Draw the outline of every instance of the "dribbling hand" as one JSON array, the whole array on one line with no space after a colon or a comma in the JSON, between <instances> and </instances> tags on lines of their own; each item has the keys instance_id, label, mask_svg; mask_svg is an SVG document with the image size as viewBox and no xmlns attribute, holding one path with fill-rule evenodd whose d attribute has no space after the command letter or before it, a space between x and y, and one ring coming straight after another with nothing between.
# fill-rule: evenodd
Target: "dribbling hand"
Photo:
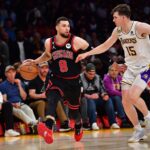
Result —
<instances>
[{"instance_id":1,"label":"dribbling hand","mask_svg":"<svg viewBox=\"0 0 150 150\"><path fill-rule=\"evenodd\" d=\"M36 64L34 60L32 59L27 59L23 61L23 64L29 65L33 65Z\"/></svg>"}]
</instances>

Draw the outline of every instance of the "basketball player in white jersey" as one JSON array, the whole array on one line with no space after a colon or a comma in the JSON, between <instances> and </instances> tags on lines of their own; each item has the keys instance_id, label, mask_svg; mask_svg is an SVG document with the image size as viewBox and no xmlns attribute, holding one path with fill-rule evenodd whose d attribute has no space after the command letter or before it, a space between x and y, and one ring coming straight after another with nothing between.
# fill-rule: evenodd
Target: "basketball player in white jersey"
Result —
<instances>
[{"instance_id":1,"label":"basketball player in white jersey","mask_svg":"<svg viewBox=\"0 0 150 150\"><path fill-rule=\"evenodd\" d=\"M103 43L92 50L88 52L78 55L76 62L80 61L88 56L96 54L100 54L106 51L119 39L122 45L125 55L125 60L127 67L127 69L123 76L122 85L122 100L125 111L128 117L132 123L134 127L135 131L132 137L127 141L130 142L137 142L141 140L144 136L144 130L141 126L138 120L138 116L135 107L140 111L141 111L144 116L146 123L146 133L150 133L150 113L144 101L140 96L143 91L147 86L148 82L150 82L150 42L149 38L150 32L150 25L149 25L145 23L131 20L130 17L131 13L130 8L127 4L120 4L117 6L112 10L113 20L116 26L112 33L112 35Z\"/></svg>"}]
</instances>

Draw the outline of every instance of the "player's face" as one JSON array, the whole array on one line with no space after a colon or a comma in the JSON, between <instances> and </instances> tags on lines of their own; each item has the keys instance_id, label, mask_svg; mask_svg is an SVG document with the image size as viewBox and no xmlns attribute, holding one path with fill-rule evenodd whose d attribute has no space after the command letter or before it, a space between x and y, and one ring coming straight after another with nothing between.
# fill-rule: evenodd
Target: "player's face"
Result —
<instances>
[{"instance_id":1,"label":"player's face","mask_svg":"<svg viewBox=\"0 0 150 150\"><path fill-rule=\"evenodd\" d=\"M95 70L90 70L92 71L85 72L86 76L89 80L93 80L96 74Z\"/></svg>"},{"instance_id":2,"label":"player's face","mask_svg":"<svg viewBox=\"0 0 150 150\"><path fill-rule=\"evenodd\" d=\"M68 21L60 21L60 22L56 27L57 33L63 37L65 38L69 38L68 37L70 33L70 25Z\"/></svg>"},{"instance_id":3,"label":"player's face","mask_svg":"<svg viewBox=\"0 0 150 150\"><path fill-rule=\"evenodd\" d=\"M114 12L113 17L113 21L117 27L122 26L122 25L124 22L124 16L118 14L118 12Z\"/></svg>"}]
</instances>

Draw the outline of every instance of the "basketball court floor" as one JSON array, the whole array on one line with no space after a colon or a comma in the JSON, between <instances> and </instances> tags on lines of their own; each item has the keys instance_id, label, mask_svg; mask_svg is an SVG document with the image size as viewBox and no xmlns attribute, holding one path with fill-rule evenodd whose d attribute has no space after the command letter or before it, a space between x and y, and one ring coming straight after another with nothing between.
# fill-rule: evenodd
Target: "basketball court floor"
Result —
<instances>
[{"instance_id":1,"label":"basketball court floor","mask_svg":"<svg viewBox=\"0 0 150 150\"><path fill-rule=\"evenodd\" d=\"M83 139L79 142L75 142L73 138L73 136L74 132L62 133L54 133L54 143L49 145L45 143L43 139L37 135L28 135L17 137L0 137L0 150L150 150L150 138L146 139L146 140L139 143L127 143L127 140L131 135L133 131L132 129L128 129L112 130L108 129L110 130L89 131L84 131L84 135Z\"/></svg>"}]
</instances>

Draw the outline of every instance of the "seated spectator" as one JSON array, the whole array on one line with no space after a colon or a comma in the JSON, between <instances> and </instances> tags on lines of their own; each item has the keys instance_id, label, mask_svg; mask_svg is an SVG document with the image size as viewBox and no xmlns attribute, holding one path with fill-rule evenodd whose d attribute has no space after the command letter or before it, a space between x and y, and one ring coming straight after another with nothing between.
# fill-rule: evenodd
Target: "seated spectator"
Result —
<instances>
[{"instance_id":1,"label":"seated spectator","mask_svg":"<svg viewBox=\"0 0 150 150\"><path fill-rule=\"evenodd\" d=\"M24 100L25 102L27 95L23 87L23 86L22 82L18 79L15 78L16 74L16 70L15 69L13 66L8 66L5 68L5 72L6 80L1 83L0 86L0 91L2 92L4 99L4 101L9 102L13 105L13 112L14 116L15 116L20 119L24 122L29 125L36 125L37 123L37 121L33 112L31 108L27 105L22 102Z\"/></svg>"},{"instance_id":2,"label":"seated spectator","mask_svg":"<svg viewBox=\"0 0 150 150\"><path fill-rule=\"evenodd\" d=\"M11 103L7 102L3 102L3 98L1 92L0 93L0 111L2 118L2 120L5 124L5 131L4 136L6 137L10 137L19 136L20 134L19 132L15 131L13 126L14 126L13 116L13 112L11 111L13 111L13 107Z\"/></svg>"},{"instance_id":3,"label":"seated spectator","mask_svg":"<svg viewBox=\"0 0 150 150\"><path fill-rule=\"evenodd\" d=\"M99 128L96 122L96 107L102 110L104 106L105 110L105 111L108 116L109 121L111 128L118 129L120 128L116 122L115 118L115 114L113 105L112 101L109 97L107 93L106 93L101 80L100 76L96 74L96 70L95 66L91 63L88 63L86 67L86 71L81 74L81 79L83 87L83 98L86 98L87 102L87 109L89 117L90 125L91 123L91 128L94 130L98 130Z\"/></svg>"},{"instance_id":4,"label":"seated spectator","mask_svg":"<svg viewBox=\"0 0 150 150\"><path fill-rule=\"evenodd\" d=\"M107 92L111 98L114 104L117 111L118 115L122 120L122 126L125 127L126 127L127 123L127 121L126 117L122 103L121 85L122 76L120 74L119 76L118 67L116 63L109 66L109 69L108 74L105 75L103 82Z\"/></svg>"},{"instance_id":5,"label":"seated spectator","mask_svg":"<svg viewBox=\"0 0 150 150\"><path fill-rule=\"evenodd\" d=\"M37 77L31 81L29 83L29 97L30 104L29 104L32 109L36 112L38 118L40 117L44 122L45 118L45 113L47 106L47 101L45 93L47 85L48 85L48 78L47 76L49 72L49 67L48 62L44 62L40 64L39 63L38 69L39 67L39 73ZM60 130L58 131L69 131L70 129L68 125L69 122L68 121L67 117L60 101L59 101L57 105L57 107L56 111L57 115L60 120L61 124Z\"/></svg>"}]
</instances>

